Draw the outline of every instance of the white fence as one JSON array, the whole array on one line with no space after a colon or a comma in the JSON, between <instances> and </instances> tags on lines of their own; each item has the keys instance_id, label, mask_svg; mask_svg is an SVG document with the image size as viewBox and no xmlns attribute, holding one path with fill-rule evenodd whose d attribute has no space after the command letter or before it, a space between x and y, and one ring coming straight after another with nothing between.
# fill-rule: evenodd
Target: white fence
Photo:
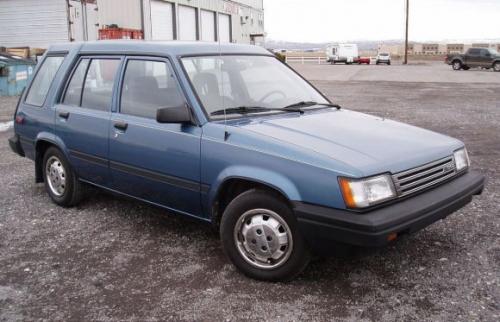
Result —
<instances>
[{"instance_id":1,"label":"white fence","mask_svg":"<svg viewBox=\"0 0 500 322\"><path fill-rule=\"evenodd\" d=\"M318 57L310 56L286 56L286 63L290 63L311 64L325 64L326 62L326 57L322 56L316 56Z\"/></svg>"}]
</instances>

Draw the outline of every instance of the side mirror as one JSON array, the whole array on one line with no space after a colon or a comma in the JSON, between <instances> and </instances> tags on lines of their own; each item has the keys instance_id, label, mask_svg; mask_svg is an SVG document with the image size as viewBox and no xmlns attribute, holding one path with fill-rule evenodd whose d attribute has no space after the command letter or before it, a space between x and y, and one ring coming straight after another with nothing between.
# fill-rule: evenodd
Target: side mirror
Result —
<instances>
[{"instance_id":1,"label":"side mirror","mask_svg":"<svg viewBox=\"0 0 500 322\"><path fill-rule=\"evenodd\" d=\"M192 119L191 115L190 110L186 103L184 103L178 106L158 108L156 118L158 123L192 123Z\"/></svg>"}]
</instances>

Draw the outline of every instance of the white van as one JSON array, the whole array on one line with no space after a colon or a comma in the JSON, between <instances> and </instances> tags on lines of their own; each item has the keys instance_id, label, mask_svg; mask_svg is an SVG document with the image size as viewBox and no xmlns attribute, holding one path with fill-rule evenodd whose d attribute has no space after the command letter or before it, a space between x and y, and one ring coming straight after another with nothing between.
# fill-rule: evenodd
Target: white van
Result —
<instances>
[{"instance_id":1,"label":"white van","mask_svg":"<svg viewBox=\"0 0 500 322\"><path fill-rule=\"evenodd\" d=\"M356 44L336 44L335 45L331 45L326 48L327 62L334 64L340 62L347 64L358 63L359 57L358 48Z\"/></svg>"}]
</instances>

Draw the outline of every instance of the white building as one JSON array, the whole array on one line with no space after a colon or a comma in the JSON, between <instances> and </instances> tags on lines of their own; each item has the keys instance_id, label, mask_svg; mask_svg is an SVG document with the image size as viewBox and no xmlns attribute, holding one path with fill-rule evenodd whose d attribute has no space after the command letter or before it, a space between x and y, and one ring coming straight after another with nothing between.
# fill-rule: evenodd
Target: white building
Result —
<instances>
[{"instance_id":1,"label":"white building","mask_svg":"<svg viewBox=\"0 0 500 322\"><path fill-rule=\"evenodd\" d=\"M110 25L116 25L121 28L142 30L145 40L191 40L245 43L259 43L263 41L264 27L263 0L239 0L235 1L221 0L43 0L0 0L0 46L9 47L23 46L38 47L47 47L53 43L71 41L94 40L98 39L98 30Z\"/></svg>"}]
</instances>

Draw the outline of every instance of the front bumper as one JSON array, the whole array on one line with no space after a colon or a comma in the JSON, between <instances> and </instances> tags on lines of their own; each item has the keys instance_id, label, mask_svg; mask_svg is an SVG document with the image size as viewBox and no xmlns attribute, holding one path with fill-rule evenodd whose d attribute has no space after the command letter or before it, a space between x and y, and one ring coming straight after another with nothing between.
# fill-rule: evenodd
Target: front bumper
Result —
<instances>
[{"instance_id":1,"label":"front bumper","mask_svg":"<svg viewBox=\"0 0 500 322\"><path fill-rule=\"evenodd\" d=\"M24 157L25 155L24 151L21 145L20 138L18 134L15 134L14 136L8 139L9 145L12 151L21 156Z\"/></svg>"},{"instance_id":2,"label":"front bumper","mask_svg":"<svg viewBox=\"0 0 500 322\"><path fill-rule=\"evenodd\" d=\"M297 216L299 229L315 252L324 253L328 251L333 242L338 242L361 246L372 246L376 247L388 244L396 232L397 236L409 233L413 233L445 217L463 207L471 201L473 195L481 194L485 183L484 175L474 172L469 172L455 179L425 192L393 204L365 213L357 213L347 210L336 209L296 202L294 204L294 210Z\"/></svg>"}]
</instances>

